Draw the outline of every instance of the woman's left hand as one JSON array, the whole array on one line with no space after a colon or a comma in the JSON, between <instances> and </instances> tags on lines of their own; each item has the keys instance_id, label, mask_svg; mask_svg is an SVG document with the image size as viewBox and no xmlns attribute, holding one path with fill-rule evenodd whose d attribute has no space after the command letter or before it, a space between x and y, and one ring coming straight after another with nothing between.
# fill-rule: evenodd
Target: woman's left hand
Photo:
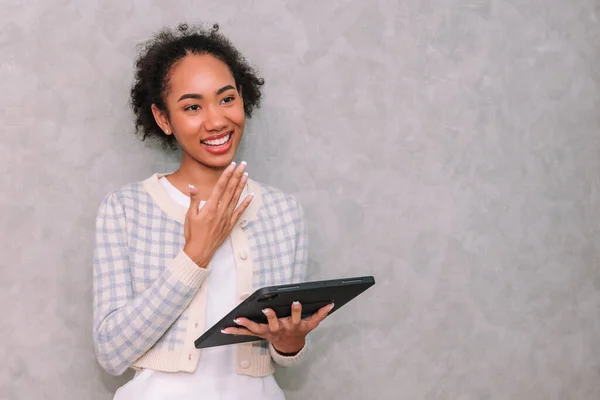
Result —
<instances>
[{"instance_id":1,"label":"woman's left hand","mask_svg":"<svg viewBox=\"0 0 600 400\"><path fill-rule=\"evenodd\" d=\"M293 354L299 352L305 346L305 339L308 333L316 328L327 316L333 308L333 304L328 305L321 308L314 314L306 318L302 319L302 305L298 302L294 302L292 306L291 317L278 318L275 312L271 309L267 308L263 310L268 320L268 324L262 324L254 322L246 318L238 318L233 322L243 327L239 328L227 328L221 331L228 334L254 336L268 340L278 352L286 354Z\"/></svg>"}]
</instances>

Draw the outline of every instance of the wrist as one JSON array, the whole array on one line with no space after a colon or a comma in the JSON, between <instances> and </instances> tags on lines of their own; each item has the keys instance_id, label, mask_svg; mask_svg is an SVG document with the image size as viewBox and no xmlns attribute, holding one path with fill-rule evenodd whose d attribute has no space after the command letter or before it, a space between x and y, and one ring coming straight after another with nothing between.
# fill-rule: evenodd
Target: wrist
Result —
<instances>
[{"instance_id":1,"label":"wrist","mask_svg":"<svg viewBox=\"0 0 600 400\"><path fill-rule=\"evenodd\" d=\"M280 355L288 357L295 356L304 348L305 344L305 339L301 339L303 340L297 342L286 345L282 345L278 344L276 345L272 343L274 350Z\"/></svg>"},{"instance_id":2,"label":"wrist","mask_svg":"<svg viewBox=\"0 0 600 400\"><path fill-rule=\"evenodd\" d=\"M209 263L204 256L199 254L195 254L191 249L186 246L184 246L183 251L198 267L205 269L207 268Z\"/></svg>"}]
</instances>

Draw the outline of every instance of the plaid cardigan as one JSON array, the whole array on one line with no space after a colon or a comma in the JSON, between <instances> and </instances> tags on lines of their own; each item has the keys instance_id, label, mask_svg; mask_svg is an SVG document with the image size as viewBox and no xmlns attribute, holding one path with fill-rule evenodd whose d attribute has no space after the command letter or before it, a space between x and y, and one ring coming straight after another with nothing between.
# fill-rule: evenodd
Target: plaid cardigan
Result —
<instances>
[{"instance_id":1,"label":"plaid cardigan","mask_svg":"<svg viewBox=\"0 0 600 400\"><path fill-rule=\"evenodd\" d=\"M194 372L201 359L201 350L195 349L193 341L205 331L204 322L207 286L204 282L211 269L200 269L182 250L185 243L183 229L187 209L173 201L157 181L164 175L156 174L144 181L129 185L106 196L100 206L97 218L93 276L94 299L93 338L97 357L102 367L115 376L121 374L128 368ZM248 190L255 193L255 197L231 234L237 273L237 302L240 302L261 286L301 282L306 279L307 253L307 233L302 208L295 198L270 187L248 180ZM282 366L295 365L305 357L306 347L294 357L284 357L264 342L236 344L236 367L238 373L253 376L264 376L274 373L272 361Z\"/></svg>"}]
</instances>

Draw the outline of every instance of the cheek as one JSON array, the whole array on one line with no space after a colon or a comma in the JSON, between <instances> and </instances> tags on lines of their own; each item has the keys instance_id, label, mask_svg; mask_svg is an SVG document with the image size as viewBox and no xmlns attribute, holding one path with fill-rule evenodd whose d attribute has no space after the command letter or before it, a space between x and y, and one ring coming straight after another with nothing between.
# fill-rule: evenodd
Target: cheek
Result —
<instances>
[{"instance_id":1,"label":"cheek","mask_svg":"<svg viewBox=\"0 0 600 400\"><path fill-rule=\"evenodd\" d=\"M182 139L186 136L196 134L198 130L201 126L203 122L203 120L200 115L188 115L184 113L177 113L171 117L171 122L175 130Z\"/></svg>"},{"instance_id":2,"label":"cheek","mask_svg":"<svg viewBox=\"0 0 600 400\"><path fill-rule=\"evenodd\" d=\"M236 125L243 127L245 122L245 115L243 106L239 105L241 106L232 107L230 110L229 117L230 121Z\"/></svg>"}]
</instances>

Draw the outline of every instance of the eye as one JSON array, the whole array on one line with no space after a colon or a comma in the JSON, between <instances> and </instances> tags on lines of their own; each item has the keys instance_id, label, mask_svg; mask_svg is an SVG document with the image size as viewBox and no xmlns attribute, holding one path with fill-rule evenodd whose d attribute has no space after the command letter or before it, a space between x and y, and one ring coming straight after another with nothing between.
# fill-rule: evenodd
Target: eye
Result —
<instances>
[{"instance_id":1,"label":"eye","mask_svg":"<svg viewBox=\"0 0 600 400\"><path fill-rule=\"evenodd\" d=\"M227 104L235 100L235 97L233 96L227 96L229 97L225 97L222 101L222 103Z\"/></svg>"},{"instance_id":2,"label":"eye","mask_svg":"<svg viewBox=\"0 0 600 400\"><path fill-rule=\"evenodd\" d=\"M184 108L185 111L198 111L200 108L200 106L196 105L191 105L189 106Z\"/></svg>"}]
</instances>

